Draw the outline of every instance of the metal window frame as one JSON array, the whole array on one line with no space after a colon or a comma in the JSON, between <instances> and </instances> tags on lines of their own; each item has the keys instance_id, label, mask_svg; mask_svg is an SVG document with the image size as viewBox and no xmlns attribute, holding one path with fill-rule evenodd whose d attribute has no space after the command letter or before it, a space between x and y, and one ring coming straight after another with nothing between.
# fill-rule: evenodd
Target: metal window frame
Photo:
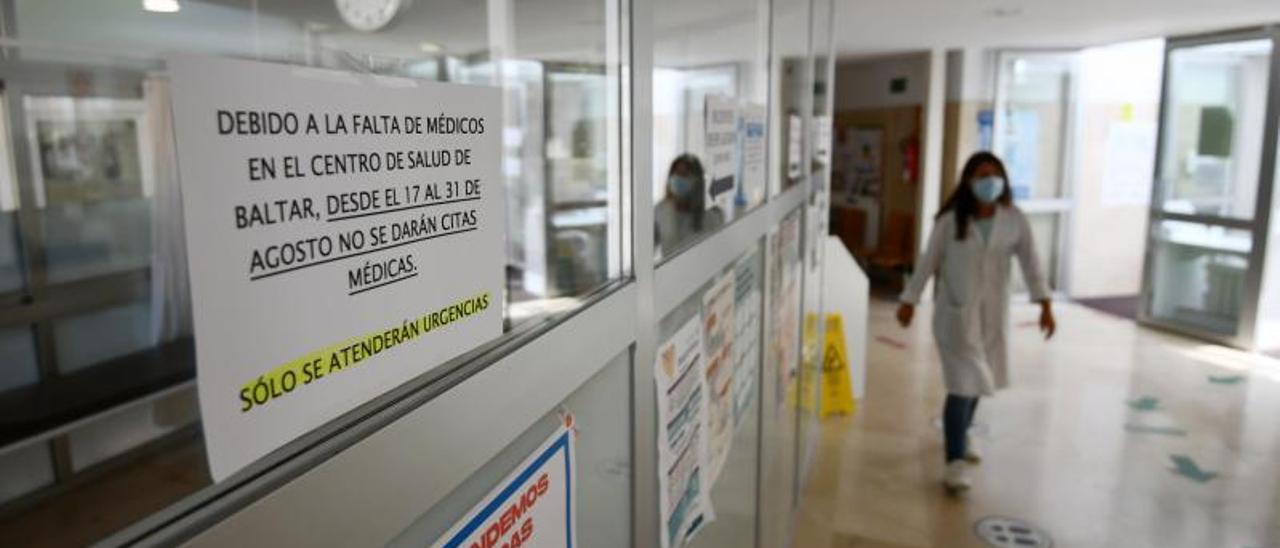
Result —
<instances>
[{"instance_id":1,"label":"metal window frame","mask_svg":"<svg viewBox=\"0 0 1280 548\"><path fill-rule=\"evenodd\" d=\"M1261 294L1275 181L1280 127L1280 26L1270 26L1174 37L1167 40L1165 46L1156 154L1143 264L1142 287L1137 320L1145 325L1188 336L1250 350L1257 347L1258 301ZM1255 211L1252 219L1241 219L1210 215L1167 213L1162 208L1164 187L1160 168L1165 160L1165 141L1170 136L1166 121L1169 115L1168 101L1171 81L1170 64L1172 54L1179 49L1249 40L1270 40L1272 44L1266 96ZM1189 222L1251 231L1252 243L1235 334L1227 335L1210 332L1151 314L1155 280L1154 261L1157 226L1164 220Z\"/></svg>"}]
</instances>

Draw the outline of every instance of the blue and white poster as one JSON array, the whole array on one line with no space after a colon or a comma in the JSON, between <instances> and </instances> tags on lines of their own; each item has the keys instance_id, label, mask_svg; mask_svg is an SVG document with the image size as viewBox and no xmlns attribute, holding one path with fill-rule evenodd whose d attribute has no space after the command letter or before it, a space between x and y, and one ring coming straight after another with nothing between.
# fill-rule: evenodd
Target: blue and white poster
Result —
<instances>
[{"instance_id":1,"label":"blue and white poster","mask_svg":"<svg viewBox=\"0 0 1280 548\"><path fill-rule=\"evenodd\" d=\"M574 468L574 434L570 428L563 425L533 453L528 457L489 494L447 533L433 544L432 548L571 548L575 546L575 502L573 498Z\"/></svg>"}]
</instances>

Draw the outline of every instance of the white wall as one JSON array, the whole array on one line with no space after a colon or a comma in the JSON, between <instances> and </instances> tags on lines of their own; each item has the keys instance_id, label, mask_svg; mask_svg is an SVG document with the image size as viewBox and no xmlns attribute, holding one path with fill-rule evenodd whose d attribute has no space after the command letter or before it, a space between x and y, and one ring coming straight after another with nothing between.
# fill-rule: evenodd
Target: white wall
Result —
<instances>
[{"instance_id":1,"label":"white wall","mask_svg":"<svg viewBox=\"0 0 1280 548\"><path fill-rule=\"evenodd\" d=\"M1145 40L1083 50L1080 62L1079 111L1071 182L1075 205L1067 247L1067 293L1074 298L1135 295L1140 292L1150 193L1154 170L1154 157L1162 76L1163 40ZM1125 163L1131 163L1132 170L1121 169Z\"/></svg>"},{"instance_id":2,"label":"white wall","mask_svg":"<svg viewBox=\"0 0 1280 548\"><path fill-rule=\"evenodd\" d=\"M846 60L838 61L835 70L835 84L834 111L842 111L869 108L879 108L925 104L929 74L929 53L920 53L870 59ZM890 89L891 81L897 78L907 78L907 89L900 93L892 93Z\"/></svg>"}]
</instances>

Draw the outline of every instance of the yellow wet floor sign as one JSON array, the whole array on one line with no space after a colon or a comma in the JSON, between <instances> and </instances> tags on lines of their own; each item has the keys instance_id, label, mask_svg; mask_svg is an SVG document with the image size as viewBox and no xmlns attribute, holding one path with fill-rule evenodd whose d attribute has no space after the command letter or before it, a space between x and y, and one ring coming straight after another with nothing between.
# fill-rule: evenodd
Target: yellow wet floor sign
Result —
<instances>
[{"instance_id":1,"label":"yellow wet floor sign","mask_svg":"<svg viewBox=\"0 0 1280 548\"><path fill-rule=\"evenodd\" d=\"M854 412L855 405L848 360L848 354L845 344L843 324L841 314L829 314L827 317L823 352L821 413L823 417L834 414L849 414Z\"/></svg>"}]
</instances>

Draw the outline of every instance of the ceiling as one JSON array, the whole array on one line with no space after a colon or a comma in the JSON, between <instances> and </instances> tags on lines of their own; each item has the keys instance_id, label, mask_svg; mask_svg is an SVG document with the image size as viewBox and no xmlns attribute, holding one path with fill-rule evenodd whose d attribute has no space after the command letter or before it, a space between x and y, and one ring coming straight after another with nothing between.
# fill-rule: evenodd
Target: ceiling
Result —
<instances>
[{"instance_id":1,"label":"ceiling","mask_svg":"<svg viewBox=\"0 0 1280 548\"><path fill-rule=\"evenodd\" d=\"M1280 22L1280 0L869 0L835 0L837 13L834 23L837 53L844 56L935 48L982 47L1074 47L1099 45L1131 40L1213 31Z\"/></svg>"},{"instance_id":2,"label":"ceiling","mask_svg":"<svg viewBox=\"0 0 1280 548\"><path fill-rule=\"evenodd\" d=\"M333 0L182 0L182 13L161 15L143 12L140 0L9 0L14 2L19 37L39 43L95 49L103 47L159 52L181 49L239 54L280 52L295 55L307 42L327 50L411 60L428 59L427 44L453 56L484 55L492 44L491 33L502 28L488 13L493 0L405 0L405 8L388 27L373 33L353 31L340 20ZM832 21L837 54L844 57L956 47L1079 47L1280 22L1280 0L834 0L836 13ZM768 27L762 26L759 0L632 0L654 2L655 61L661 66L694 66L747 59L760 54L761 36ZM509 47L518 58L589 63L604 62L612 37L604 30L612 0L509 0ZM808 26L805 0L773 0L775 53L794 56L804 51Z\"/></svg>"}]
</instances>

